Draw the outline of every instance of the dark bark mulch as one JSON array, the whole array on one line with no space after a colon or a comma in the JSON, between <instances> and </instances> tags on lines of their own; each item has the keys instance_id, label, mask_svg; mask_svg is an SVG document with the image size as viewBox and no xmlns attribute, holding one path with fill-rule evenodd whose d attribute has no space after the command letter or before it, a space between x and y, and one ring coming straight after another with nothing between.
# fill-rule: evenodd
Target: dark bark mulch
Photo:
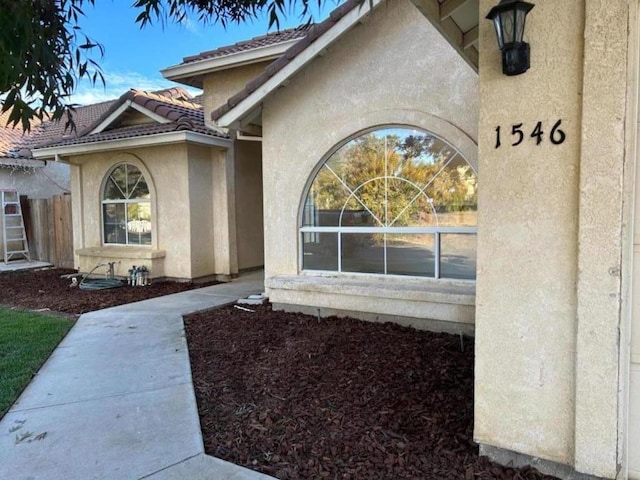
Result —
<instances>
[{"instance_id":1,"label":"dark bark mulch","mask_svg":"<svg viewBox=\"0 0 640 480\"><path fill-rule=\"evenodd\" d=\"M268 306L261 306L253 313L230 307L192 315L185 320L193 376L206 451L212 455L282 479L552 479L531 468L513 469L493 464L478 455L478 446L472 441L473 421L473 339L465 339L463 352L460 337L419 331L391 324L377 324L348 319L317 319L306 315L275 312Z\"/></svg>"},{"instance_id":2,"label":"dark bark mulch","mask_svg":"<svg viewBox=\"0 0 640 480\"><path fill-rule=\"evenodd\" d=\"M77 272L74 270L53 268L26 271L6 272L0 273L0 305L5 305L35 310L46 309L56 312L76 315L101 309L179 292L217 283L215 282L196 284L188 282L152 282L150 286L138 287L123 286L123 287L97 291L87 291L77 288L70 288L71 280L67 278L61 278L61 275Z\"/></svg>"}]
</instances>

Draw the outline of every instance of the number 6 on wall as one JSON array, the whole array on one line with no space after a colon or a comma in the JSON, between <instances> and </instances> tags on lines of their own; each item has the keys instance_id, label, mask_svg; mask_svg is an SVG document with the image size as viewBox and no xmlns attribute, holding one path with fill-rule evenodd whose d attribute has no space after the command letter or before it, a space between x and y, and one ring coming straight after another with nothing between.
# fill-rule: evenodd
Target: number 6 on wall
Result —
<instances>
[{"instance_id":1,"label":"number 6 on wall","mask_svg":"<svg viewBox=\"0 0 640 480\"><path fill-rule=\"evenodd\" d=\"M562 120L561 119L556 122L552 128L550 135L550 141L555 145L561 144L565 141L566 137L564 131L559 128L561 124Z\"/></svg>"}]
</instances>

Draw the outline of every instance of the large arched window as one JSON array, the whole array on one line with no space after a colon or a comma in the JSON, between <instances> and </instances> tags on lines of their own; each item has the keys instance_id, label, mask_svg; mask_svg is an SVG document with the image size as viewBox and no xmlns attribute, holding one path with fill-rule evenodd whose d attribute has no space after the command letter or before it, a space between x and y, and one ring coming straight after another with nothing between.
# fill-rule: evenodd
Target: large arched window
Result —
<instances>
[{"instance_id":1,"label":"large arched window","mask_svg":"<svg viewBox=\"0 0 640 480\"><path fill-rule=\"evenodd\" d=\"M327 158L318 171L309 188L303 208L301 223L302 269L309 270L474 280L476 275L477 173L455 148L441 138L423 131L400 127L374 130L348 141Z\"/></svg>"},{"instance_id":2,"label":"large arched window","mask_svg":"<svg viewBox=\"0 0 640 480\"><path fill-rule=\"evenodd\" d=\"M131 164L124 163L118 165L110 171L104 184L102 200L103 212L103 243L108 244L141 245L151 245L151 213L149 189L146 180L138 168Z\"/></svg>"}]
</instances>

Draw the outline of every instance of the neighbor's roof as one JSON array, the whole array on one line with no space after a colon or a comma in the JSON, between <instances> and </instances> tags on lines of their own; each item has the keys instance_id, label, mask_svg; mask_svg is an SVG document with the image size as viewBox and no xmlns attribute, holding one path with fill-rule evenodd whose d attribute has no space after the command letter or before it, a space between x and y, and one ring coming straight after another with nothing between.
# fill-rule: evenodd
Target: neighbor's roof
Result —
<instances>
[{"instance_id":1,"label":"neighbor's roof","mask_svg":"<svg viewBox=\"0 0 640 480\"><path fill-rule=\"evenodd\" d=\"M31 133L29 133L24 131L20 122L15 127L6 124L11 113L11 108L7 111L0 114L0 157L13 157L17 155L16 148L23 142L25 138L33 133L33 129ZM38 123L31 126L34 130Z\"/></svg>"},{"instance_id":2,"label":"neighbor's roof","mask_svg":"<svg viewBox=\"0 0 640 480\"><path fill-rule=\"evenodd\" d=\"M191 96L180 87L175 88L154 92L149 92L132 89L125 93L118 99L107 103L107 105L99 104L102 111L99 116L95 116L91 122L78 126L75 134L59 136L53 139L49 135L46 141L38 141L32 148L46 148L86 144L125 139L178 131L189 131L220 138L228 138L228 135L220 130L213 130L205 125L202 104L194 102ZM135 110L157 116L165 121L118 127L118 113L135 104ZM58 132L65 131L57 126Z\"/></svg>"},{"instance_id":3,"label":"neighbor's roof","mask_svg":"<svg viewBox=\"0 0 640 480\"><path fill-rule=\"evenodd\" d=\"M33 168L43 167L46 163L39 160L35 160L31 158L30 150L25 148L25 144L39 132L41 128L40 119L34 119L31 124L31 130L27 132L23 128L20 122L15 126L6 124L11 113L11 108L0 115L0 167L7 167L12 168L16 167Z\"/></svg>"}]
</instances>

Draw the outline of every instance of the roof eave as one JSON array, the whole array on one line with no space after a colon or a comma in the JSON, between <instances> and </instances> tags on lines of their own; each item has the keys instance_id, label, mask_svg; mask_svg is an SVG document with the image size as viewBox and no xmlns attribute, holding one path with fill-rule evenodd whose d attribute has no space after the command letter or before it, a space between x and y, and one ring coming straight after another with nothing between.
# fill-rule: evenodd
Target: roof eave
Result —
<instances>
[{"instance_id":1,"label":"roof eave","mask_svg":"<svg viewBox=\"0 0 640 480\"><path fill-rule=\"evenodd\" d=\"M216 119L216 124L222 128L240 129L247 116L254 116L264 99L282 85L297 72L316 57L324 53L327 47L353 26L365 17L384 0L373 0L369 2L363 2L357 7L352 9L347 13L332 27L314 41L304 50L295 56L291 61L259 87L227 112Z\"/></svg>"},{"instance_id":2,"label":"roof eave","mask_svg":"<svg viewBox=\"0 0 640 480\"><path fill-rule=\"evenodd\" d=\"M479 58L479 30L477 24L468 31L463 31L455 20L457 10L462 10L466 4L477 3L479 0L449 0L445 2L438 2L438 0L410 0L414 5L451 45L470 66L476 73L478 72Z\"/></svg>"},{"instance_id":3,"label":"roof eave","mask_svg":"<svg viewBox=\"0 0 640 480\"><path fill-rule=\"evenodd\" d=\"M231 139L212 136L197 132L183 131L168 132L123 139L116 139L90 143L85 143L38 148L32 151L33 157L40 160L50 159L63 156L76 155L104 152L123 149L165 145L179 143L189 143L222 148L229 148L232 143Z\"/></svg>"},{"instance_id":4,"label":"roof eave","mask_svg":"<svg viewBox=\"0 0 640 480\"><path fill-rule=\"evenodd\" d=\"M281 56L285 51L301 39L297 38L271 45L212 58L205 59L169 67L159 72L167 79L193 86L202 85L201 76L211 73L239 67L251 64L270 61L274 60Z\"/></svg>"}]
</instances>

